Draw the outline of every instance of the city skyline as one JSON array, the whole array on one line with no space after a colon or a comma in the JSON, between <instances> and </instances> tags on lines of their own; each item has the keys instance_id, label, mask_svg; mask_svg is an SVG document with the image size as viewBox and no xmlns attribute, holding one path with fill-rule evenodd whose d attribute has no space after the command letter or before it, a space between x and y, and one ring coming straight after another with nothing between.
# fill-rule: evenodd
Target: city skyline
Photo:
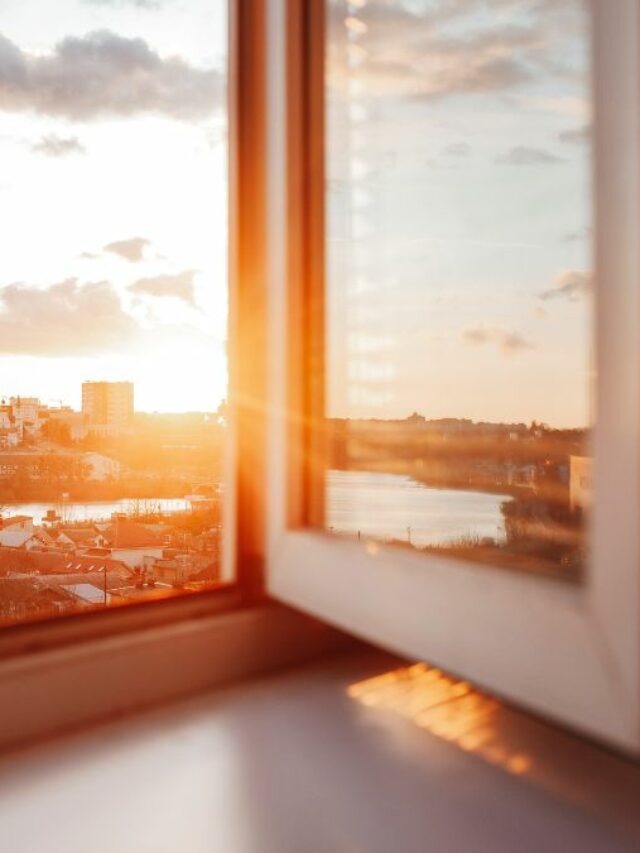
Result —
<instances>
[{"instance_id":1,"label":"city skyline","mask_svg":"<svg viewBox=\"0 0 640 853\"><path fill-rule=\"evenodd\" d=\"M39 405L44 409L59 410L65 410L69 409L75 412L82 412L82 386L77 395L79 401L75 406L70 398L39 397L37 394L31 393L22 394L14 393L0 394L0 405L7 405L11 401L26 400L37 400ZM136 398L134 393L134 406L133 410L135 414L213 414L226 403L224 397L215 409L207 410L196 409L192 410L150 410L140 409L135 403ZM135 385L126 379L117 378L106 380L84 380L81 385L92 384L128 384Z\"/></svg>"}]
</instances>

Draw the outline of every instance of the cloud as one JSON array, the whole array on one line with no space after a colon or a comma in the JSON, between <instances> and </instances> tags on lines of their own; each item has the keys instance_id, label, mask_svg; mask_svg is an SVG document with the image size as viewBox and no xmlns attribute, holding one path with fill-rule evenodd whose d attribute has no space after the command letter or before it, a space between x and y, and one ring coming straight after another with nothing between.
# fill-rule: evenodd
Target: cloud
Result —
<instances>
[{"instance_id":1,"label":"cloud","mask_svg":"<svg viewBox=\"0 0 640 853\"><path fill-rule=\"evenodd\" d=\"M0 110L15 112L32 112L73 121L84 121L116 116L127 117L144 114L157 114L184 121L206 118L223 105L224 85L223 77L217 70L196 68L180 57L162 57L141 38L127 38L103 29L80 37L65 37L49 54L33 54L24 52L7 38L0 34Z\"/></svg>"},{"instance_id":2,"label":"cloud","mask_svg":"<svg viewBox=\"0 0 640 853\"><path fill-rule=\"evenodd\" d=\"M500 335L500 345L504 352L508 354L516 353L525 350L532 350L536 348L534 344L529 341L519 334L514 332L502 332Z\"/></svg>"},{"instance_id":3,"label":"cloud","mask_svg":"<svg viewBox=\"0 0 640 853\"><path fill-rule=\"evenodd\" d=\"M85 149L78 138L74 136L66 137L58 136L54 134L44 136L36 143L31 146L31 151L50 157L56 158L63 157L75 154L85 154Z\"/></svg>"},{"instance_id":4,"label":"cloud","mask_svg":"<svg viewBox=\"0 0 640 853\"><path fill-rule=\"evenodd\" d=\"M580 127L566 130L559 133L558 138L562 143L577 144L581 144L590 141L592 134L592 127L589 123Z\"/></svg>"},{"instance_id":5,"label":"cloud","mask_svg":"<svg viewBox=\"0 0 640 853\"><path fill-rule=\"evenodd\" d=\"M535 349L535 345L527 340L518 332L501 328L480 326L465 328L460 335L464 343L475 346L492 345L496 346L506 355L513 355L523 351Z\"/></svg>"},{"instance_id":6,"label":"cloud","mask_svg":"<svg viewBox=\"0 0 640 853\"><path fill-rule=\"evenodd\" d=\"M470 146L465 142L460 142L447 145L443 150L442 154L453 157L466 157L470 152Z\"/></svg>"},{"instance_id":7,"label":"cloud","mask_svg":"<svg viewBox=\"0 0 640 853\"><path fill-rule=\"evenodd\" d=\"M405 96L418 101L430 101L458 95L498 91L512 88L530 79L531 75L526 66L514 57L496 55L493 47L476 45L472 42L457 42L443 39L436 42L413 60L381 59L370 58L362 69L360 76L366 83L368 94L381 95Z\"/></svg>"},{"instance_id":8,"label":"cloud","mask_svg":"<svg viewBox=\"0 0 640 853\"><path fill-rule=\"evenodd\" d=\"M124 311L119 296L108 281L81 283L76 279L67 279L44 289L21 283L10 284L0 289L0 352L23 355L74 356L97 353L114 348L122 349L123 345L131 342L140 329L134 318Z\"/></svg>"},{"instance_id":9,"label":"cloud","mask_svg":"<svg viewBox=\"0 0 640 853\"><path fill-rule=\"evenodd\" d=\"M486 0L434 0L401 4L396 0L378 0L358 8L347 18L340 12L329 14L330 36L328 63L330 85L347 92L346 81L354 69L368 95L392 95L431 100L474 93L507 92L531 81L539 81L547 77L566 80L582 73L570 57L575 41L586 36L588 15L582 3L559 3L555 0L491 0L492 16L488 17Z\"/></svg>"},{"instance_id":10,"label":"cloud","mask_svg":"<svg viewBox=\"0 0 640 853\"><path fill-rule=\"evenodd\" d=\"M455 95L497 91L511 88L530 79L530 73L518 60L512 57L491 56L489 51L479 50L475 53L466 47L458 50L445 49L444 56L448 61L430 75L429 86L422 86L418 96L427 99L440 98Z\"/></svg>"},{"instance_id":11,"label":"cloud","mask_svg":"<svg viewBox=\"0 0 640 853\"><path fill-rule=\"evenodd\" d=\"M495 163L503 165L523 166L549 164L555 164L563 161L562 159L543 149L526 146L516 146L505 154L496 158Z\"/></svg>"},{"instance_id":12,"label":"cloud","mask_svg":"<svg viewBox=\"0 0 640 853\"><path fill-rule=\"evenodd\" d=\"M559 275L555 279L551 286L540 294L539 298L542 300L557 299L566 299L570 301L577 301L591 293L593 288L593 271L569 269L564 271Z\"/></svg>"},{"instance_id":13,"label":"cloud","mask_svg":"<svg viewBox=\"0 0 640 853\"><path fill-rule=\"evenodd\" d=\"M146 247L150 245L150 241L147 238L135 237L129 239L111 242L103 247L103 251L112 253L132 263L136 263L143 260ZM83 256L90 257L90 253L84 253Z\"/></svg>"},{"instance_id":14,"label":"cloud","mask_svg":"<svg viewBox=\"0 0 640 853\"><path fill-rule=\"evenodd\" d=\"M178 298L191 305L195 305L194 278L196 270L186 270L176 274L164 274L152 277L140 278L129 287L132 292L145 294L160 298L169 297Z\"/></svg>"}]
</instances>

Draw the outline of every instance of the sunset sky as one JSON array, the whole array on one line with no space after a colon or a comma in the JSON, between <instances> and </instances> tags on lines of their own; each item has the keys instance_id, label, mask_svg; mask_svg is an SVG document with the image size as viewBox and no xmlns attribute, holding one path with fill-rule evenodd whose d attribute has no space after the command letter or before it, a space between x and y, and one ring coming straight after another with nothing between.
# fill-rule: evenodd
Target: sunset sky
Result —
<instances>
[{"instance_id":1,"label":"sunset sky","mask_svg":"<svg viewBox=\"0 0 640 853\"><path fill-rule=\"evenodd\" d=\"M357 3L332 0L327 92L329 100L329 244L330 342L329 403L333 415L359 417L404 417L415 410L429 417L461 417L497 421L545 421L554 426L584 426L589 422L592 351L590 72L588 3L578 0L362 0Z\"/></svg>"},{"instance_id":2,"label":"sunset sky","mask_svg":"<svg viewBox=\"0 0 640 853\"><path fill-rule=\"evenodd\" d=\"M369 417L403 417L416 410L428 416L504 421L542 420L557 426L580 426L589 422L592 306L590 96L587 3L576 0L331 0L328 32L329 414ZM79 406L82 379L134 380L138 410L214 410L225 391L227 272L225 67L226 63L226 0L2 0L0 7L0 213L3 239L0 272L0 395L34 395Z\"/></svg>"},{"instance_id":3,"label":"sunset sky","mask_svg":"<svg viewBox=\"0 0 640 853\"><path fill-rule=\"evenodd\" d=\"M0 395L36 395L46 402L61 400L79 407L82 379L134 380L138 410L214 410L225 392L226 372L224 357L227 294L226 139L226 4L225 0L4 0L0 5L0 214L2 226L2 259L0 267Z\"/></svg>"}]
</instances>

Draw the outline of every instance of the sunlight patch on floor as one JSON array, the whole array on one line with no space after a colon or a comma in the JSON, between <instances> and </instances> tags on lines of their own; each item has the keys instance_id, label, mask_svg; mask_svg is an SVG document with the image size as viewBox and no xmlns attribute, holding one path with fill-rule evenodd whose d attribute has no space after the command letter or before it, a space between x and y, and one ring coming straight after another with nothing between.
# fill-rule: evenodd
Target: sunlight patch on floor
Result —
<instances>
[{"instance_id":1,"label":"sunlight patch on floor","mask_svg":"<svg viewBox=\"0 0 640 853\"><path fill-rule=\"evenodd\" d=\"M468 683L444 674L441 670L423 663L395 669L375 677L354 683L347 688L348 696L367 707L396 712L437 737L453 743L463 750L473 753L515 775L524 775L531 771L533 764L531 756L515 747L505 739L497 728L497 718L503 706L499 701L478 691Z\"/></svg>"}]
</instances>

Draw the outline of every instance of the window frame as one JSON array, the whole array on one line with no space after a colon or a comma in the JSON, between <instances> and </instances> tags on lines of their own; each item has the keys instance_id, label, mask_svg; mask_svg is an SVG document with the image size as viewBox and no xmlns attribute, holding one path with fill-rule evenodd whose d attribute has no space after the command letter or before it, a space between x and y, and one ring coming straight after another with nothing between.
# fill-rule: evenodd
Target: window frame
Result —
<instances>
[{"instance_id":1,"label":"window frame","mask_svg":"<svg viewBox=\"0 0 640 853\"><path fill-rule=\"evenodd\" d=\"M226 494L223 509L223 574L232 579L209 591L188 593L157 601L143 601L116 608L90 611L0 627L0 681L6 670L16 673L22 659L36 652L69 646L75 647L117 635L124 641L128 635L135 644L140 631L151 629L173 630L176 623L197 620L264 602L263 568L264 542L261 518L251 508L264 502L264 419L253 415L254 408L264 411L265 382L261 371L236 369L238 364L244 364L247 348L258 363L264 363L264 332L257 345L251 334L259 324L264 325L264 313L254 310L265 302L263 266L264 246L264 139L265 92L264 85L265 35L265 0L228 0L228 72L227 105L228 110L229 310L228 330L229 376L228 405L229 417L225 467ZM248 330L247 315L255 319Z\"/></svg>"},{"instance_id":2,"label":"window frame","mask_svg":"<svg viewBox=\"0 0 640 853\"><path fill-rule=\"evenodd\" d=\"M267 589L273 596L366 639L407 655L430 660L515 702L627 752L640 754L640 547L637 521L640 510L640 358L639 236L640 225L640 2L619 0L614 12L606 0L589 0L593 16L595 159L594 173L597 373L595 439L595 505L590 533L591 561L585 584L574 585L440 557L420 555L382 545L369 553L366 544L312 529L319 521L310 508L321 504L323 462L323 317L324 233L323 106L324 0L272 0L269 5L269 117L268 265L270 346Z\"/></svg>"}]
</instances>

